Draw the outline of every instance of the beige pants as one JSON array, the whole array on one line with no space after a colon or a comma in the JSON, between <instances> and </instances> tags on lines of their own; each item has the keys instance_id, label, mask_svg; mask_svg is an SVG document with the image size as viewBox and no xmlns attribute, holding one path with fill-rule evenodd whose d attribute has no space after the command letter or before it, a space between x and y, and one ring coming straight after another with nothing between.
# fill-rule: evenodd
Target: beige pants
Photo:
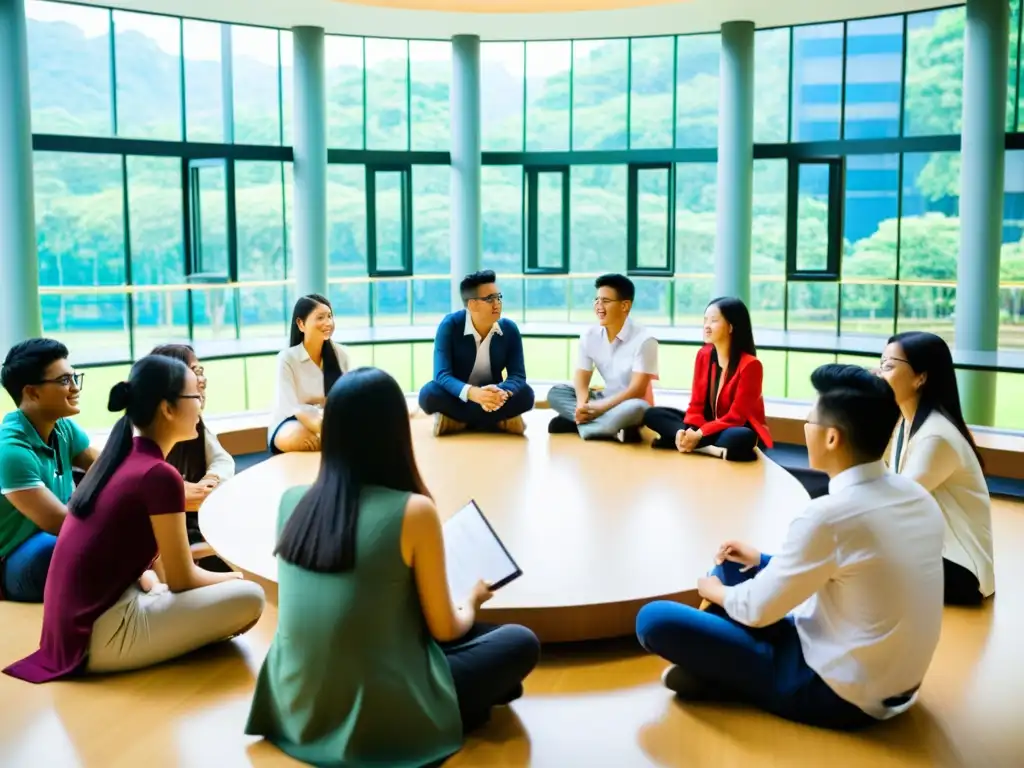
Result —
<instances>
[{"instance_id":1,"label":"beige pants","mask_svg":"<svg viewBox=\"0 0 1024 768\"><path fill-rule=\"evenodd\" d=\"M264 605L264 592L258 584L242 580L232 580L180 593L172 593L162 585L150 593L143 592L137 585L132 585L115 604L98 618L93 627L86 670L91 673L117 672L147 667L182 655L209 644L230 638L253 624L261 615Z\"/></svg>"}]
</instances>

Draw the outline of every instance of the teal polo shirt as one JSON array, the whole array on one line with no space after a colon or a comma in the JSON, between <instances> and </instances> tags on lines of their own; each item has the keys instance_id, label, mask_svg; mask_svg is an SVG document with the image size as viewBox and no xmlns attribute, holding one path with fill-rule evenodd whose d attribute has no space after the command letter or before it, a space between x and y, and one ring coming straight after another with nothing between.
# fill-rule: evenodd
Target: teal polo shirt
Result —
<instances>
[{"instance_id":1,"label":"teal polo shirt","mask_svg":"<svg viewBox=\"0 0 1024 768\"><path fill-rule=\"evenodd\" d=\"M44 443L36 429L19 409L5 415L0 425L0 558L6 557L40 529L14 507L6 497L9 493L36 488L46 487L65 505L70 499L74 490L71 460L89 447L89 439L85 432L67 417L57 421L48 444Z\"/></svg>"}]
</instances>

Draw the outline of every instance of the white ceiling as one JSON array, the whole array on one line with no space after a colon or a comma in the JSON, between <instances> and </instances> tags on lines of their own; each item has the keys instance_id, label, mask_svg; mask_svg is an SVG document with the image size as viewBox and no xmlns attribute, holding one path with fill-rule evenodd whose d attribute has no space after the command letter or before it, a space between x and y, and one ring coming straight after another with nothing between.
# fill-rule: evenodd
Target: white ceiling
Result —
<instances>
[{"instance_id":1,"label":"white ceiling","mask_svg":"<svg viewBox=\"0 0 1024 768\"><path fill-rule=\"evenodd\" d=\"M883 15L939 7L951 4L940 0L735 0L686 0L659 6L609 11L530 14L482 14L390 9L329 0L79 0L89 4L220 21L246 23L285 28L303 25L322 26L328 33L427 39L446 39L456 34L476 34L485 40L570 39L657 35L717 30L724 21L753 20L759 28Z\"/></svg>"}]
</instances>

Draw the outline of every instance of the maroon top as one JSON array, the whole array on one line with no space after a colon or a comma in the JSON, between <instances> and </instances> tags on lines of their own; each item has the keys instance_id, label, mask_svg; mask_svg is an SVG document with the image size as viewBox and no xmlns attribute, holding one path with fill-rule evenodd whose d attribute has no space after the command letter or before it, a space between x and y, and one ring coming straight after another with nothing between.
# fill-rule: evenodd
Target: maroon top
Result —
<instances>
[{"instance_id":1,"label":"maroon top","mask_svg":"<svg viewBox=\"0 0 1024 768\"><path fill-rule=\"evenodd\" d=\"M183 512L186 506L182 476L165 461L161 449L149 439L136 437L131 452L97 496L92 513L85 520L68 515L63 524L53 553L44 591L43 623L39 650L5 669L5 673L32 683L46 682L72 674L84 666L95 621L118 601L126 590L139 580L159 553L149 517L155 515Z\"/></svg>"}]
</instances>

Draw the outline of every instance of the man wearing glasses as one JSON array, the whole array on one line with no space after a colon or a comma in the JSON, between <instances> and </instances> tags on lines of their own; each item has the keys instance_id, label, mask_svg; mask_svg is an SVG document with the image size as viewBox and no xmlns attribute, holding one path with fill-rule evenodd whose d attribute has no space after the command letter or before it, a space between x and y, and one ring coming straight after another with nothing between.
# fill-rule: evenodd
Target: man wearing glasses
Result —
<instances>
[{"instance_id":1,"label":"man wearing glasses","mask_svg":"<svg viewBox=\"0 0 1024 768\"><path fill-rule=\"evenodd\" d=\"M74 490L73 467L87 471L99 453L89 445L87 434L69 418L80 412L79 400L84 374L75 372L68 361L68 348L53 339L30 339L11 347L0 369L0 381L17 407L0 421L0 594L7 599L24 602L41 602L50 561L58 533L66 515L66 505Z\"/></svg>"},{"instance_id":2,"label":"man wearing glasses","mask_svg":"<svg viewBox=\"0 0 1024 768\"><path fill-rule=\"evenodd\" d=\"M521 334L514 322L502 317L502 295L497 289L495 272L487 270L467 275L460 284L460 293L466 308L450 314L442 320L436 333L434 355L434 378L419 391L419 405L425 413L435 415L434 435L439 436L467 430L500 431L522 435L526 428L521 415L533 407L534 393L527 383Z\"/></svg>"},{"instance_id":3,"label":"man wearing glasses","mask_svg":"<svg viewBox=\"0 0 1024 768\"><path fill-rule=\"evenodd\" d=\"M607 274L596 279L594 309L599 324L584 331L579 340L578 360L572 385L558 384L549 391L549 405L558 415L549 423L549 433L578 433L582 439L617 439L629 443L641 441L640 428L645 412L653 403L652 381L658 377L658 341L642 326L632 321L629 316L635 296L635 286L628 277L618 274ZM605 389L600 393L589 388L595 367L604 379Z\"/></svg>"}]
</instances>

